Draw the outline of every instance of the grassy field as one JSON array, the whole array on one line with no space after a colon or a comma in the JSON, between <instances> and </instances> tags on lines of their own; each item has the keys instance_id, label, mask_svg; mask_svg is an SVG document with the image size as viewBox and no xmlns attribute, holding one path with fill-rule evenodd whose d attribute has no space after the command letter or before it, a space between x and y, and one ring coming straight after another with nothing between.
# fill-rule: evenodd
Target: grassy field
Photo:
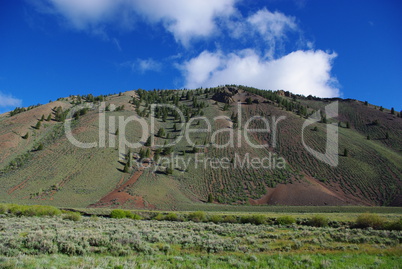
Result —
<instances>
[{"instance_id":1,"label":"grassy field","mask_svg":"<svg viewBox=\"0 0 402 269\"><path fill-rule=\"evenodd\" d=\"M0 268L7 268L156 268L315 268L399 268L402 261L402 232L395 230L385 230L350 228L339 222L337 228L328 226L323 228L319 222L308 225L296 224L297 214L288 213L286 217L278 216L269 225L267 220L257 224L246 223L243 215L238 215L244 223L216 222L217 218L212 213L194 212L178 213L179 218L186 215L187 221L174 221L170 212L171 222L157 216L152 220L119 219L93 216L89 217L81 217L77 214L50 207L28 207L13 205L0 205ZM380 219L386 221L395 220L389 215ZM352 219L353 213L344 213ZM254 221L262 218L254 216ZM25 215L42 215L29 217ZM313 213L307 216L312 219Z\"/></svg>"}]
</instances>

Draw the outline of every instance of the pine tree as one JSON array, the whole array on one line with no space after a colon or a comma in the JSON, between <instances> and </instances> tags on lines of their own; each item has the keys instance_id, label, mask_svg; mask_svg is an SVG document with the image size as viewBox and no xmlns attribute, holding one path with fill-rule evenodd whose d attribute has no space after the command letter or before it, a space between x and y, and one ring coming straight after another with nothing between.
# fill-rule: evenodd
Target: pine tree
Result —
<instances>
[{"instance_id":1,"label":"pine tree","mask_svg":"<svg viewBox=\"0 0 402 269\"><path fill-rule=\"evenodd\" d=\"M123 170L124 173L129 173L130 168L128 163L126 163Z\"/></svg>"},{"instance_id":2,"label":"pine tree","mask_svg":"<svg viewBox=\"0 0 402 269\"><path fill-rule=\"evenodd\" d=\"M158 131L157 136L162 138L163 137L166 135L164 128L160 128Z\"/></svg>"},{"instance_id":3,"label":"pine tree","mask_svg":"<svg viewBox=\"0 0 402 269\"><path fill-rule=\"evenodd\" d=\"M367 135L367 140L371 140L371 139L370 135Z\"/></svg>"},{"instance_id":4,"label":"pine tree","mask_svg":"<svg viewBox=\"0 0 402 269\"><path fill-rule=\"evenodd\" d=\"M350 123L348 121L346 124L346 128L350 129L348 128L350 128Z\"/></svg>"},{"instance_id":5,"label":"pine tree","mask_svg":"<svg viewBox=\"0 0 402 269\"><path fill-rule=\"evenodd\" d=\"M44 146L43 143L40 143L38 147L37 146L37 151L43 150Z\"/></svg>"},{"instance_id":6,"label":"pine tree","mask_svg":"<svg viewBox=\"0 0 402 269\"><path fill-rule=\"evenodd\" d=\"M143 159L145 156L145 151L142 147L139 152L140 159Z\"/></svg>"},{"instance_id":7,"label":"pine tree","mask_svg":"<svg viewBox=\"0 0 402 269\"><path fill-rule=\"evenodd\" d=\"M169 155L173 152L173 148L171 147L165 147L162 152L163 155Z\"/></svg>"},{"instance_id":8,"label":"pine tree","mask_svg":"<svg viewBox=\"0 0 402 269\"><path fill-rule=\"evenodd\" d=\"M145 152L145 157L148 158L152 155L151 154L150 148L147 148Z\"/></svg>"},{"instance_id":9,"label":"pine tree","mask_svg":"<svg viewBox=\"0 0 402 269\"><path fill-rule=\"evenodd\" d=\"M47 121L51 121L51 119L52 115L50 114L49 114L46 120Z\"/></svg>"},{"instance_id":10,"label":"pine tree","mask_svg":"<svg viewBox=\"0 0 402 269\"><path fill-rule=\"evenodd\" d=\"M152 139L151 136L149 136L146 141L144 145L145 146L149 147L149 145L150 147L152 143Z\"/></svg>"},{"instance_id":11,"label":"pine tree","mask_svg":"<svg viewBox=\"0 0 402 269\"><path fill-rule=\"evenodd\" d=\"M168 176L169 175L173 174L173 165L171 164L170 166L166 168L165 172Z\"/></svg>"},{"instance_id":12,"label":"pine tree","mask_svg":"<svg viewBox=\"0 0 402 269\"><path fill-rule=\"evenodd\" d=\"M131 150L129 150L126 156L128 166L131 167L132 167L132 154Z\"/></svg>"},{"instance_id":13,"label":"pine tree","mask_svg":"<svg viewBox=\"0 0 402 269\"><path fill-rule=\"evenodd\" d=\"M119 128L117 128L115 132L116 137L118 134L119 136Z\"/></svg>"},{"instance_id":14,"label":"pine tree","mask_svg":"<svg viewBox=\"0 0 402 269\"><path fill-rule=\"evenodd\" d=\"M158 161L160 157L160 153L159 152L155 152L153 159L155 162L159 162Z\"/></svg>"},{"instance_id":15,"label":"pine tree","mask_svg":"<svg viewBox=\"0 0 402 269\"><path fill-rule=\"evenodd\" d=\"M393 107L391 109L391 114L393 114L394 116L395 112L395 111Z\"/></svg>"},{"instance_id":16,"label":"pine tree","mask_svg":"<svg viewBox=\"0 0 402 269\"><path fill-rule=\"evenodd\" d=\"M38 121L35 127L35 129L38 129L39 130L41 126L41 121Z\"/></svg>"},{"instance_id":17,"label":"pine tree","mask_svg":"<svg viewBox=\"0 0 402 269\"><path fill-rule=\"evenodd\" d=\"M24 139L28 139L29 135L28 131L24 136L21 137Z\"/></svg>"},{"instance_id":18,"label":"pine tree","mask_svg":"<svg viewBox=\"0 0 402 269\"><path fill-rule=\"evenodd\" d=\"M212 203L214 199L213 200L213 196L212 193L209 193L208 198L208 203Z\"/></svg>"},{"instance_id":19,"label":"pine tree","mask_svg":"<svg viewBox=\"0 0 402 269\"><path fill-rule=\"evenodd\" d=\"M45 117L42 113L42 116L40 120L40 121L44 121Z\"/></svg>"},{"instance_id":20,"label":"pine tree","mask_svg":"<svg viewBox=\"0 0 402 269\"><path fill-rule=\"evenodd\" d=\"M389 134L390 133L386 132L386 137L384 138L389 139Z\"/></svg>"},{"instance_id":21,"label":"pine tree","mask_svg":"<svg viewBox=\"0 0 402 269\"><path fill-rule=\"evenodd\" d=\"M342 154L346 157L348 157L348 151L345 147L344 152L344 154Z\"/></svg>"}]
</instances>

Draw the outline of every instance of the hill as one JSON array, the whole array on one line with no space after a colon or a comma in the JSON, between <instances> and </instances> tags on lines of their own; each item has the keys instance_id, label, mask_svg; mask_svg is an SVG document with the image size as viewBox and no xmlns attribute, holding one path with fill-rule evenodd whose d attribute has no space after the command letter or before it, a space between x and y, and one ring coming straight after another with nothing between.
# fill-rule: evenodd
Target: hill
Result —
<instances>
[{"instance_id":1,"label":"hill","mask_svg":"<svg viewBox=\"0 0 402 269\"><path fill-rule=\"evenodd\" d=\"M65 207L111 207L178 210L184 210L206 204L213 208L216 204L255 205L402 205L402 118L396 113L357 100L325 99L295 95L281 91L265 91L242 86L230 85L224 87L190 90L162 90L148 91L140 90L105 96L72 96L28 109L17 109L12 113L0 115L0 202L16 202L30 204L47 204ZM331 130L335 130L338 143L336 150L337 164L324 161L310 153L307 147L321 153L326 151ZM324 113L330 104L338 105L337 117ZM82 143L93 143L82 147L72 144L71 137ZM247 132L248 129L265 129L271 132ZM306 120L315 116L319 117L314 123ZM174 146L157 147L176 141ZM138 147L130 148L130 144L140 143ZM165 106L152 106L152 104L169 104ZM264 144L268 147L257 147Z\"/></svg>"}]
</instances>

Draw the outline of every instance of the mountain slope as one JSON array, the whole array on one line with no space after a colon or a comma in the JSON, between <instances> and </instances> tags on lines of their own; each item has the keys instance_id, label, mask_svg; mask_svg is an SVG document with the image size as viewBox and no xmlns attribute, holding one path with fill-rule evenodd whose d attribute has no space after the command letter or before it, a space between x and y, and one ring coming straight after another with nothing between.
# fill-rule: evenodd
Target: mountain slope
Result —
<instances>
[{"instance_id":1,"label":"mountain slope","mask_svg":"<svg viewBox=\"0 0 402 269\"><path fill-rule=\"evenodd\" d=\"M32 204L39 203L75 207L118 207L135 208L182 209L202 203L245 204L322 205L401 205L402 169L401 139L402 127L402 118L354 100L308 98L301 96L293 96L289 93L264 91L240 86L228 86L208 89L156 91L134 91L104 97L74 96L34 108L10 117L4 114L0 119L0 160L0 202L22 202ZM315 158L303 145L302 133L306 145L318 151L325 152L327 124L338 126L339 150L339 166L333 167ZM307 117L318 110L325 111L325 106L338 100L340 116L310 125L302 131ZM244 135L247 121L257 114L268 121L270 133L255 132ZM88 148L80 148L73 145L65 135L62 113L67 115L66 123L71 124L73 135L78 141L97 144ZM148 127L155 122L154 146L145 146L148 134L141 139L143 132L139 119L143 119ZM172 153L164 155L155 145L173 142L176 138L181 140L171 148ZM186 128L179 123L179 116L173 105L183 112L187 126L196 132L181 132ZM249 122L249 128L263 128L267 126L263 120L256 118ZM140 148L123 147L125 139L133 143L143 141ZM39 129L34 128L42 115L53 115L50 121L43 121ZM170 105L170 107L156 107L154 119L150 110L153 103ZM263 159L265 167L249 165ZM217 148L211 144L223 145L232 141L233 145ZM268 143L269 147L257 148L252 145ZM156 134L162 127L165 134L160 136ZM210 132L199 131L208 127L209 122ZM196 146L187 142L186 134ZM125 129L121 123L130 120ZM104 147L99 145L104 135ZM139 153L143 155L141 168ZM30 133L27 139L22 138L26 133ZM36 150L41 143L44 149ZM273 132L276 121L277 133ZM159 156L159 166L155 161Z\"/></svg>"}]
</instances>

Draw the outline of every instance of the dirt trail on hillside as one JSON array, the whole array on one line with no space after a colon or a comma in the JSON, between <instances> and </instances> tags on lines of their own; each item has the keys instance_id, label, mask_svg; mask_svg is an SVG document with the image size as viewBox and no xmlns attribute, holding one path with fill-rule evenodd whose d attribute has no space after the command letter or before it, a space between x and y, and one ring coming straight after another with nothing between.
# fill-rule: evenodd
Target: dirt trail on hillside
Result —
<instances>
[{"instance_id":1,"label":"dirt trail on hillside","mask_svg":"<svg viewBox=\"0 0 402 269\"><path fill-rule=\"evenodd\" d=\"M145 208L144 199L140 196L134 196L130 195L127 191L133 184L135 184L138 179L142 174L144 170L139 170L134 173L129 180L122 184L122 179L116 188L111 192L102 198L97 202L88 206L92 208L109 207L114 208L121 207L125 207L124 205L129 208Z\"/></svg>"}]
</instances>

